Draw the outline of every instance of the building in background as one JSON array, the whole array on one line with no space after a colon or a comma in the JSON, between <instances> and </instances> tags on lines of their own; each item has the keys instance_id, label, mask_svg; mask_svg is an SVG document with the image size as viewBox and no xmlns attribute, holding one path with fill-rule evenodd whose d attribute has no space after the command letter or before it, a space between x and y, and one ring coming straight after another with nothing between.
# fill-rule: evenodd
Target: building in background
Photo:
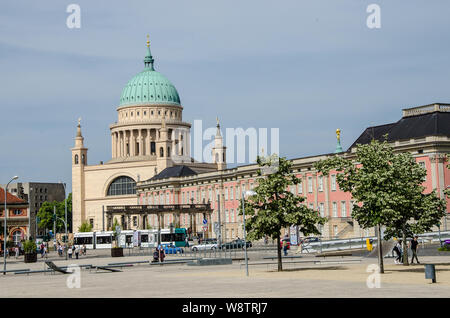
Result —
<instances>
[{"instance_id":1,"label":"building in background","mask_svg":"<svg viewBox=\"0 0 450 318\"><path fill-rule=\"evenodd\" d=\"M344 238L374 235L373 229L363 230L352 218L353 201L351 194L340 190L336 180L337 171L331 171L327 177L315 171L313 164L336 154L352 160L355 156L357 144L368 144L372 139L383 140L388 133L388 141L397 152L410 152L428 172L424 184L427 194L436 188L439 198L445 198L443 191L450 186L450 171L447 167L448 161L446 154L450 153L450 104L433 104L404 109L402 118L396 122L367 128L345 152L340 145L340 131L338 130L338 143L335 151L327 154L291 159L293 172L302 180L301 184L291 186L290 192L306 197L306 204L323 216L328 217L328 222L320 229L324 238ZM242 226L243 220L239 213L239 208L242 192L254 188L257 182L258 164L253 164L213 172L199 173L188 171L190 173L180 173L183 169L174 167L165 170L154 177L138 183L137 190L140 205L151 205L165 202L169 204L210 203L214 211L211 215L205 236L215 236L211 225L217 222L219 209L217 197L220 197L220 216L222 227L222 237L228 240L243 237ZM192 227L193 233L203 234L202 215L184 214L166 215L163 224L167 224L175 220L180 227ZM441 230L449 230L450 220L448 216L441 221ZM154 215L149 215L148 223L153 227L157 227L158 221ZM450 213L450 200L447 198L447 213Z\"/></svg>"},{"instance_id":2,"label":"building in background","mask_svg":"<svg viewBox=\"0 0 450 318\"><path fill-rule=\"evenodd\" d=\"M8 240L12 241L16 246L21 240L30 238L30 219L29 206L27 201L22 199L15 195L12 195L8 190L6 199L7 219L7 234ZM0 187L0 207L1 215L0 213L1 228L3 232L3 228L4 230L5 214L4 208L5 202L5 192L4 187ZM4 235L1 240L4 241ZM3 250L3 244L1 248Z\"/></svg>"},{"instance_id":3,"label":"building in background","mask_svg":"<svg viewBox=\"0 0 450 318\"><path fill-rule=\"evenodd\" d=\"M218 222L220 213L222 236L227 240L242 236L242 218L239 214L239 202L242 192L256 187L258 166L254 164L227 169L226 151L218 122L212 153L212 163L196 162L190 155L190 124L182 120L183 108L177 91L173 84L162 75L154 70L152 55L147 41L147 54L144 59L144 70L132 78L123 89L117 109L118 121L110 125L112 152L112 158L104 164L88 165L87 152L79 121L72 156L73 228L75 233L83 222L91 223L94 231L110 230L115 218L124 229L138 229L174 226L189 228L193 235L215 237L212 225ZM354 158L357 144L369 143L372 139L380 140L386 134L396 151L410 151L422 166L427 169L426 192L436 189L439 196L443 197L443 190L450 185L450 175L445 154L450 152L450 104L437 104L403 109L403 117L397 122L367 128L346 152L341 149L339 130L337 147L326 154L292 159L294 172L303 182L291 188L292 192L306 197L306 204L330 220L321 228L322 236L329 238L373 235L373 230L362 230L352 218L353 199L350 194L340 191L336 179L336 172L331 172L329 176L324 176L315 171L313 165L318 161L337 154L349 159ZM447 219L443 219L442 226L447 228ZM205 213L200 213L205 205L209 207ZM154 212L159 209L166 212L160 214ZM152 207L140 209L139 205Z\"/></svg>"},{"instance_id":4,"label":"building in background","mask_svg":"<svg viewBox=\"0 0 450 318\"><path fill-rule=\"evenodd\" d=\"M36 236L46 234L41 230L39 230L36 220L40 208L45 201L53 202L54 201L64 201L65 195L64 187L62 183L53 183L31 182L26 182L22 183L11 183L8 187L8 192L29 203L29 213L30 233L31 237L36 238ZM0 185L1 187L5 187L7 185Z\"/></svg>"}]
</instances>

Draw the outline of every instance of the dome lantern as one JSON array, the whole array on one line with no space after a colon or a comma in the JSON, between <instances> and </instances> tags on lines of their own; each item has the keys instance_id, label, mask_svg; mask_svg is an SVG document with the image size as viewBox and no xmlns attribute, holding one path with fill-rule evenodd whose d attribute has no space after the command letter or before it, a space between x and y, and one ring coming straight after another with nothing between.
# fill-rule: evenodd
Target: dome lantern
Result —
<instances>
[{"instance_id":1,"label":"dome lantern","mask_svg":"<svg viewBox=\"0 0 450 318\"><path fill-rule=\"evenodd\" d=\"M164 105L181 106L179 95L174 85L163 75L155 70L153 65L154 61L150 49L150 42L147 35L147 53L144 59L144 70L133 77L124 88L121 95L119 107L133 105Z\"/></svg>"}]
</instances>

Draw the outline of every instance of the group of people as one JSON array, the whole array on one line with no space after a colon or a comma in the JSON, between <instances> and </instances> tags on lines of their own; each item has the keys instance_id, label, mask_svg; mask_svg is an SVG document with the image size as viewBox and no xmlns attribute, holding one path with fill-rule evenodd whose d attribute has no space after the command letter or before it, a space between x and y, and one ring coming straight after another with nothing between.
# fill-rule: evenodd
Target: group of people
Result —
<instances>
[{"instance_id":1,"label":"group of people","mask_svg":"<svg viewBox=\"0 0 450 318\"><path fill-rule=\"evenodd\" d=\"M155 263L160 262L164 262L165 255L164 248L161 246L157 247L156 247L154 252L153 255L153 261L151 262Z\"/></svg>"},{"instance_id":2,"label":"group of people","mask_svg":"<svg viewBox=\"0 0 450 318\"><path fill-rule=\"evenodd\" d=\"M404 253L403 249L402 240L398 240L392 251L396 253L397 255L396 259L394 260L395 264L402 264L403 262L403 257ZM417 256L418 244L419 246L418 240L418 236L415 236L413 240L412 239L408 246L411 250L412 254L411 264L414 264L414 259L416 260L417 264L421 264L420 263Z\"/></svg>"},{"instance_id":3,"label":"group of people","mask_svg":"<svg viewBox=\"0 0 450 318\"><path fill-rule=\"evenodd\" d=\"M62 244L58 242L55 246L55 250L57 251L59 256L62 257L66 254L64 253L66 249L67 248L67 252L69 258L72 258L73 254L75 254L75 258L78 259L80 255L86 255L86 246L83 244L82 248L78 245L70 245L69 243L68 249L66 244ZM41 258L47 258L48 252L48 245L42 242L39 248L41 256Z\"/></svg>"},{"instance_id":4,"label":"group of people","mask_svg":"<svg viewBox=\"0 0 450 318\"><path fill-rule=\"evenodd\" d=\"M14 255L16 259L17 259L22 252L23 255L23 249L22 242L19 242L18 244L11 248L7 248L6 251L6 257L10 257L10 256ZM4 245L0 246L1 253L3 256L3 246Z\"/></svg>"},{"instance_id":5,"label":"group of people","mask_svg":"<svg viewBox=\"0 0 450 318\"><path fill-rule=\"evenodd\" d=\"M86 247L83 243L83 246L81 247L78 245L69 245L69 247L67 251L69 259L70 258L72 258L73 254L75 254L75 258L78 259L80 255L86 255Z\"/></svg>"}]
</instances>

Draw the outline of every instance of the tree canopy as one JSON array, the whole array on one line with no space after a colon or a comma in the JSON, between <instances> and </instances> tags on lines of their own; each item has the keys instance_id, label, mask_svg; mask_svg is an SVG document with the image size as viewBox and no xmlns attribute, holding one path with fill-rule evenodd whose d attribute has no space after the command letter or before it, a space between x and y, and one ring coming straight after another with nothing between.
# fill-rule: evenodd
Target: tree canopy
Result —
<instances>
[{"instance_id":1,"label":"tree canopy","mask_svg":"<svg viewBox=\"0 0 450 318\"><path fill-rule=\"evenodd\" d=\"M81 232L91 232L92 230L92 225L88 222L86 221L84 222L79 226L78 231Z\"/></svg>"},{"instance_id":2,"label":"tree canopy","mask_svg":"<svg viewBox=\"0 0 450 318\"><path fill-rule=\"evenodd\" d=\"M343 191L350 192L356 201L353 210L352 217L364 228L376 226L385 226L384 240L394 237L403 237L403 244L406 244L406 238L430 230L434 226L439 224L440 220L445 214L445 201L438 198L435 191L425 194L423 184L427 172L415 160L411 153L407 152L396 154L386 140L382 142L374 140L369 144L357 146L356 157L353 161L340 156L335 156L319 162L314 166L321 172L327 176L332 169L338 171L337 180L339 186ZM382 257L379 261L382 268Z\"/></svg>"},{"instance_id":3,"label":"tree canopy","mask_svg":"<svg viewBox=\"0 0 450 318\"><path fill-rule=\"evenodd\" d=\"M65 220L65 200L60 202L56 201L50 202L47 201L43 203L39 210L37 215L39 219L38 227L42 229L53 230L53 219L54 207L56 207L56 216L58 217L56 221L56 231L61 233L65 231L64 223L61 219ZM71 232L72 216L72 193L69 193L67 200L67 223L68 231Z\"/></svg>"},{"instance_id":4,"label":"tree canopy","mask_svg":"<svg viewBox=\"0 0 450 318\"><path fill-rule=\"evenodd\" d=\"M255 194L244 200L245 204L245 214L250 217L244 221L249 240L256 240L268 236L277 240L278 246L278 270L282 271L280 239L282 229L296 224L304 235L319 234L318 225L322 225L326 222L326 218L320 217L319 212L308 208L304 203L305 198L294 194L288 190L290 185L297 185L302 181L294 175L291 167L292 163L284 158L275 158L278 160L278 167L276 171L262 178L262 169L258 171L259 178L256 186L253 190ZM258 165L263 168L274 164L273 160L267 161L258 156L257 161ZM240 215L242 215L242 202L240 210Z\"/></svg>"}]
</instances>

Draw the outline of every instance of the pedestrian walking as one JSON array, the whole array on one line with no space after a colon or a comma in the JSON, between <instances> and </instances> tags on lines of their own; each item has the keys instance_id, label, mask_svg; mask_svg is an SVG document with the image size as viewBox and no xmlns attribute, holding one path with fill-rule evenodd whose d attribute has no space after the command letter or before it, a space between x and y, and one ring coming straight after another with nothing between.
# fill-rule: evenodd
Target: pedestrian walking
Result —
<instances>
[{"instance_id":1,"label":"pedestrian walking","mask_svg":"<svg viewBox=\"0 0 450 318\"><path fill-rule=\"evenodd\" d=\"M41 243L40 248L41 259L43 257L44 249L44 245L45 247L44 243Z\"/></svg>"},{"instance_id":2,"label":"pedestrian walking","mask_svg":"<svg viewBox=\"0 0 450 318\"><path fill-rule=\"evenodd\" d=\"M47 246L44 245L43 250L43 252L41 258L47 258Z\"/></svg>"},{"instance_id":3,"label":"pedestrian walking","mask_svg":"<svg viewBox=\"0 0 450 318\"><path fill-rule=\"evenodd\" d=\"M19 256L19 248L17 245L14 250L15 250L15 258L17 259Z\"/></svg>"},{"instance_id":4,"label":"pedestrian walking","mask_svg":"<svg viewBox=\"0 0 450 318\"><path fill-rule=\"evenodd\" d=\"M421 264L420 263L417 256L418 242L418 236L415 236L413 240L410 243L410 248L412 252L412 255L411 264L414 264L414 258L416 259L417 263L417 264Z\"/></svg>"},{"instance_id":5,"label":"pedestrian walking","mask_svg":"<svg viewBox=\"0 0 450 318\"><path fill-rule=\"evenodd\" d=\"M72 250L71 246L69 246L67 251L68 255L69 258L72 259L73 248Z\"/></svg>"},{"instance_id":6,"label":"pedestrian walking","mask_svg":"<svg viewBox=\"0 0 450 318\"><path fill-rule=\"evenodd\" d=\"M158 262L159 262L159 252L158 248L155 248L155 250L153 254L153 261L152 261L153 263Z\"/></svg>"},{"instance_id":7,"label":"pedestrian walking","mask_svg":"<svg viewBox=\"0 0 450 318\"><path fill-rule=\"evenodd\" d=\"M161 247L159 257L161 262L164 262L165 255L163 247L162 249Z\"/></svg>"},{"instance_id":8,"label":"pedestrian walking","mask_svg":"<svg viewBox=\"0 0 450 318\"><path fill-rule=\"evenodd\" d=\"M401 264L402 262L402 242L400 239L396 244L393 249L393 252L395 252L397 256L395 260L394 259L395 264Z\"/></svg>"},{"instance_id":9,"label":"pedestrian walking","mask_svg":"<svg viewBox=\"0 0 450 318\"><path fill-rule=\"evenodd\" d=\"M86 253L87 249L85 244L83 244L83 255L86 256Z\"/></svg>"},{"instance_id":10,"label":"pedestrian walking","mask_svg":"<svg viewBox=\"0 0 450 318\"><path fill-rule=\"evenodd\" d=\"M287 251L288 247L287 249L288 245L287 240L283 240L282 246L283 245L284 256L287 256Z\"/></svg>"},{"instance_id":11,"label":"pedestrian walking","mask_svg":"<svg viewBox=\"0 0 450 318\"><path fill-rule=\"evenodd\" d=\"M78 244L75 248L75 254L77 260L79 257L79 255L80 249Z\"/></svg>"}]
</instances>

